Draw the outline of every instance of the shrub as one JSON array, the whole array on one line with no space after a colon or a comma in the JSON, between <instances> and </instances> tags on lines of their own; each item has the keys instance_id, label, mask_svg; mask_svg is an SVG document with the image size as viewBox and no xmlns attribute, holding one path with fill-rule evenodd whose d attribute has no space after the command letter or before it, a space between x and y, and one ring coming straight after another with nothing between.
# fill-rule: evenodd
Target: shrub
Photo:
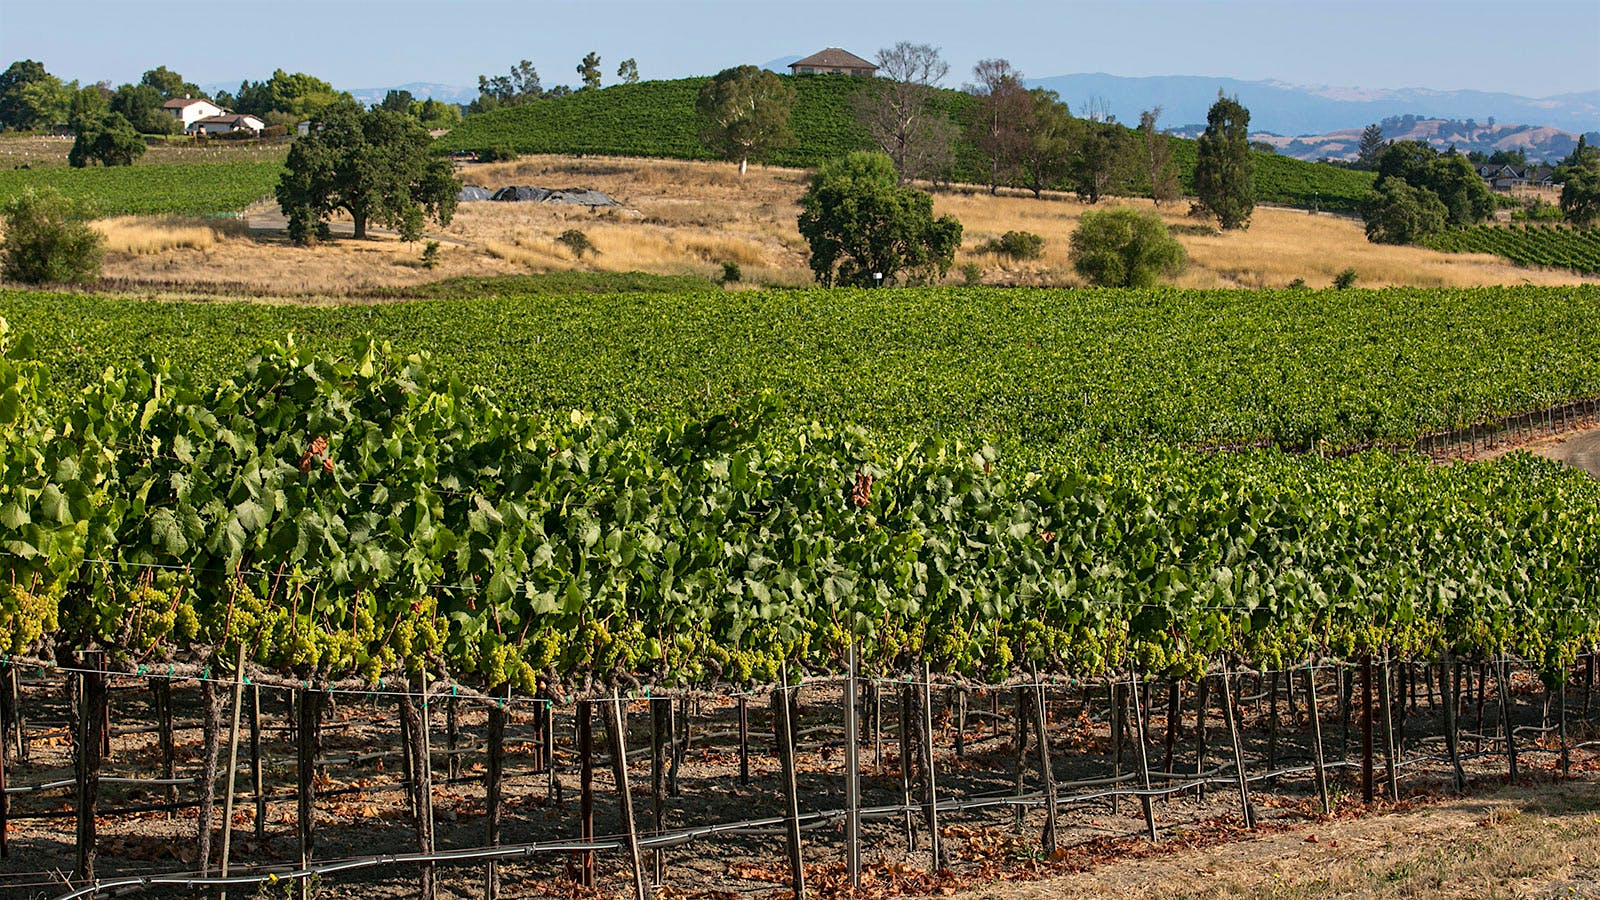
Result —
<instances>
[{"instance_id":1,"label":"shrub","mask_svg":"<svg viewBox=\"0 0 1600 900\"><path fill-rule=\"evenodd\" d=\"M722 264L722 271L721 282L725 284L727 283L740 282L742 279L742 271L740 266L737 262L731 261L724 261Z\"/></svg>"},{"instance_id":2,"label":"shrub","mask_svg":"<svg viewBox=\"0 0 1600 900\"><path fill-rule=\"evenodd\" d=\"M981 286L983 278L983 270L981 266L974 262L967 262L959 268L965 284L969 286Z\"/></svg>"},{"instance_id":3,"label":"shrub","mask_svg":"<svg viewBox=\"0 0 1600 900\"><path fill-rule=\"evenodd\" d=\"M516 159L518 155L515 149L502 145L479 150L477 156L478 161L485 162L510 161Z\"/></svg>"},{"instance_id":4,"label":"shrub","mask_svg":"<svg viewBox=\"0 0 1600 900\"><path fill-rule=\"evenodd\" d=\"M27 189L6 202L0 212L5 224L5 239L0 245L0 275L7 279L33 284L82 282L98 279L104 240L84 223L73 218L71 205L58 193L49 189L39 190Z\"/></svg>"},{"instance_id":5,"label":"shrub","mask_svg":"<svg viewBox=\"0 0 1600 900\"><path fill-rule=\"evenodd\" d=\"M1161 275L1176 275L1186 264L1186 252L1170 234L1163 220L1155 214L1128 208L1086 212L1070 239L1075 270L1097 286L1147 288L1155 285Z\"/></svg>"},{"instance_id":6,"label":"shrub","mask_svg":"<svg viewBox=\"0 0 1600 900\"><path fill-rule=\"evenodd\" d=\"M573 253L575 257L581 260L586 253L598 256L600 252L590 240L584 232L578 229L567 229L556 238L556 242L565 246Z\"/></svg>"},{"instance_id":7,"label":"shrub","mask_svg":"<svg viewBox=\"0 0 1600 900\"><path fill-rule=\"evenodd\" d=\"M425 268L430 270L436 268L439 263L440 249L440 242L435 240L430 240L425 243L423 252L421 256L421 265Z\"/></svg>"},{"instance_id":8,"label":"shrub","mask_svg":"<svg viewBox=\"0 0 1600 900\"><path fill-rule=\"evenodd\" d=\"M1306 289L1307 284L1304 278L1297 277L1288 284L1287 289L1296 290Z\"/></svg>"},{"instance_id":9,"label":"shrub","mask_svg":"<svg viewBox=\"0 0 1600 900\"><path fill-rule=\"evenodd\" d=\"M96 125L85 125L79 129L69 155L69 165L75 168L83 168L95 162L105 166L128 166L147 151L144 139L123 116L114 113Z\"/></svg>"},{"instance_id":10,"label":"shrub","mask_svg":"<svg viewBox=\"0 0 1600 900\"><path fill-rule=\"evenodd\" d=\"M1039 258L1043 253L1044 239L1036 234L1020 231L1008 231L999 238L988 241L979 248L981 252L1005 256L1018 260Z\"/></svg>"},{"instance_id":11,"label":"shrub","mask_svg":"<svg viewBox=\"0 0 1600 900\"><path fill-rule=\"evenodd\" d=\"M1335 276L1333 283L1334 288L1340 290L1345 290L1351 288L1355 283L1357 279L1357 271L1353 268L1347 268Z\"/></svg>"}]
</instances>

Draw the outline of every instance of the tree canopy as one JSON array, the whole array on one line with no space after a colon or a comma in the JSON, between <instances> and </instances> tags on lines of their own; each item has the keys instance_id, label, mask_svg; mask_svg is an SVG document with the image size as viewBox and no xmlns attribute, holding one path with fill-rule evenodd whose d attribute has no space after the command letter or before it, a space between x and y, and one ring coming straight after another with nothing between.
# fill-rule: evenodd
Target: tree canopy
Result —
<instances>
[{"instance_id":1,"label":"tree canopy","mask_svg":"<svg viewBox=\"0 0 1600 900\"><path fill-rule=\"evenodd\" d=\"M1560 198L1560 206L1564 216L1569 222L1581 226L1594 225L1600 218L1600 160L1589 160L1583 165L1570 168L1567 172Z\"/></svg>"},{"instance_id":2,"label":"tree canopy","mask_svg":"<svg viewBox=\"0 0 1600 900\"><path fill-rule=\"evenodd\" d=\"M1220 95L1208 112L1206 128L1197 141L1197 159L1194 181L1199 204L1213 215L1224 229L1248 228L1255 202L1254 169L1248 134L1250 112L1236 99Z\"/></svg>"},{"instance_id":3,"label":"tree canopy","mask_svg":"<svg viewBox=\"0 0 1600 900\"><path fill-rule=\"evenodd\" d=\"M726 159L738 161L741 176L747 171L749 159L765 160L772 151L793 145L795 141L789 122L796 97L795 88L786 84L774 73L748 64L724 70L707 82L699 95L697 109L705 121L702 136L706 143Z\"/></svg>"},{"instance_id":4,"label":"tree canopy","mask_svg":"<svg viewBox=\"0 0 1600 900\"><path fill-rule=\"evenodd\" d=\"M885 153L857 152L825 163L815 174L802 201L799 229L811 247L810 266L817 280L824 285L882 286L895 283L904 271L914 280L930 281L947 273L961 240L962 225L950 215L934 218L931 197L925 192L901 185L893 163Z\"/></svg>"},{"instance_id":5,"label":"tree canopy","mask_svg":"<svg viewBox=\"0 0 1600 900\"><path fill-rule=\"evenodd\" d=\"M147 151L144 139L126 118L116 112L94 121L82 121L78 123L74 143L69 155L69 166L81 168L96 162L106 167L130 165Z\"/></svg>"},{"instance_id":6,"label":"tree canopy","mask_svg":"<svg viewBox=\"0 0 1600 900\"><path fill-rule=\"evenodd\" d=\"M397 229L404 240L417 240L429 218L447 226L455 209L460 185L448 161L430 155L428 132L413 118L381 108L365 112L352 101L333 104L313 119L309 133L296 139L290 150L285 170L275 193L288 218L291 238L303 244L327 235L327 217L340 209L353 217L356 239L366 238L369 221Z\"/></svg>"},{"instance_id":7,"label":"tree canopy","mask_svg":"<svg viewBox=\"0 0 1600 900\"><path fill-rule=\"evenodd\" d=\"M1492 215L1495 203L1486 185L1467 158L1454 153L1441 154L1429 145L1415 140L1388 143L1376 158L1377 182L1361 204L1369 239L1380 243L1411 243L1447 227L1472 225Z\"/></svg>"}]
</instances>

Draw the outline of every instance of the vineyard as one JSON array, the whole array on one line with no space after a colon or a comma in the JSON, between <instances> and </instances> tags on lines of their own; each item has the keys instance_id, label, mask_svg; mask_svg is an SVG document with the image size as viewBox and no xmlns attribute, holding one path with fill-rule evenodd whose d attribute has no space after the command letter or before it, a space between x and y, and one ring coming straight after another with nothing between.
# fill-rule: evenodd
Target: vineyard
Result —
<instances>
[{"instance_id":1,"label":"vineyard","mask_svg":"<svg viewBox=\"0 0 1600 900\"><path fill-rule=\"evenodd\" d=\"M95 217L123 215L212 215L236 212L272 194L283 165L270 161L229 162L162 164L100 168L51 168L0 170L0 203L27 188L51 188L82 205L85 213Z\"/></svg>"},{"instance_id":2,"label":"vineyard","mask_svg":"<svg viewBox=\"0 0 1600 900\"><path fill-rule=\"evenodd\" d=\"M430 894L437 866L492 863L482 892L495 896L500 864L523 885L555 874L545 857L576 859L575 879L594 884L597 851L647 896L644 851L722 837L758 851L762 834L780 834L789 858L776 880L804 893L806 832L843 821L845 852L859 852L861 821L898 831L929 873L950 865L939 816L955 817L963 855L997 838L968 820L1018 810L1045 829L1037 853L1053 860L1063 807L1134 797L1154 840L1156 800L1222 786L1252 823L1251 783L1313 774L1322 810L1341 771L1357 771L1370 798L1378 768L1396 798L1401 767L1433 760L1459 788L1482 753L1501 755L1515 777L1519 731L1564 768L1588 746L1566 712L1573 684L1591 685L1600 626L1600 482L1528 454L1442 466L1406 453L1295 454L1271 446L1220 455L1160 445L1226 442L1349 448L1594 394L1593 289L1227 293L934 290L459 299L336 309L138 303L32 293L0 296L12 331L0 365L1 652L10 680L0 746L27 751L27 721L71 738L72 838L21 821L19 845L74 871L75 896L155 882L195 890L232 841L243 697L251 696L249 767L258 843L241 885L406 864ZM399 715L403 779L364 777L321 800L387 788L406 791L411 854L317 853L323 727L356 729L349 766L368 765L385 704ZM151 730L142 754L192 800L119 798L118 815L198 809L194 860L128 870L126 835L110 843L107 878L96 883L102 767ZM739 730L700 773L700 797L750 769L748 697L770 697L774 753L749 803L723 815L680 800L673 829L663 819L667 743L677 772L696 718ZM444 703L448 782L483 781L484 803L468 833L436 830L433 733ZM649 710L654 828L637 821L629 791L630 702ZM551 795L506 802L508 729L518 708L533 727L518 734ZM1338 718L1363 728L1362 758L1325 761L1317 678ZM593 717L605 729L617 817L595 832ZM110 689L150 682L148 726L114 727ZM174 707L188 697L199 775L174 775ZM293 730L262 751L260 692L292 699ZM1174 769L1185 683L1197 691L1194 768ZM891 719L900 752L877 758L863 794L859 708L877 749ZM1166 762L1151 762L1156 684L1166 689ZM1016 699L1015 729L966 763L966 741L1002 736L1001 696ZM1433 713L1407 740L1404 698L1420 693ZM1232 748L1205 750L1207 708L1226 723ZM1476 698L1475 753L1462 751L1464 695ZM272 752L295 754L293 781L262 772ZM826 696L807 730L794 693ZM268 794L294 832L266 833ZM575 772L579 827L559 811ZM1255 689L1256 716L1242 720L1245 687ZM1544 691L1544 714L1516 695Z\"/></svg>"},{"instance_id":3,"label":"vineyard","mask_svg":"<svg viewBox=\"0 0 1600 900\"><path fill-rule=\"evenodd\" d=\"M1445 252L1462 253L1486 253L1504 257L1519 265L1568 269L1587 274L1600 274L1600 228L1578 228L1540 223L1528 223L1520 226L1482 225L1446 231L1423 240L1426 246Z\"/></svg>"},{"instance_id":4,"label":"vineyard","mask_svg":"<svg viewBox=\"0 0 1600 900\"><path fill-rule=\"evenodd\" d=\"M493 387L501 403L512 410L627 409L644 423L715 415L763 390L781 398L788 423L858 424L897 444L936 438L997 445L1004 465L1034 467L1108 443L1135 453L1151 441L1179 445L1276 444L1293 450L1410 442L1418 436L1600 393L1600 339L1590 325L1600 313L1600 290L1593 287L1353 291L1062 291L1019 289L726 292L663 279L660 292L549 295L530 281L509 280L441 286L437 300L326 308L220 303L158 303L73 295L0 292L0 312L19 332L59 336L37 348L64 393L96 384L106 364L131 365L150 347L206 385L238 370L256 346L291 332L306 349L335 353L368 332L404 353L430 349L447 375Z\"/></svg>"},{"instance_id":5,"label":"vineyard","mask_svg":"<svg viewBox=\"0 0 1600 900\"><path fill-rule=\"evenodd\" d=\"M472 116L435 143L441 151L471 151L504 147L523 153L578 154L695 159L716 158L701 140L696 100L705 77L615 86ZM797 92L791 125L796 138L795 146L774 152L772 164L808 168L868 145L868 136L856 121L852 104L856 94L872 83L848 76L797 76L784 78ZM1257 198L1262 202L1354 212L1373 181L1373 175L1259 152L1255 158ZM1195 142L1173 138L1171 143L1185 188L1192 190ZM942 90L937 95L939 106L956 122L971 108L972 98L962 91ZM982 182L984 175L969 146L957 144L957 181ZM1130 189L1148 192L1136 176Z\"/></svg>"}]
</instances>

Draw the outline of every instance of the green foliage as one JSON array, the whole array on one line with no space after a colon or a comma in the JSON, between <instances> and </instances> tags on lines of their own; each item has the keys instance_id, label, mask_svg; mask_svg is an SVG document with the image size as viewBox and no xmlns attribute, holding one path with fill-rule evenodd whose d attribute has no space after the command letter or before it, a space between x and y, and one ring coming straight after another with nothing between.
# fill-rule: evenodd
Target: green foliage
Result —
<instances>
[{"instance_id":1,"label":"green foliage","mask_svg":"<svg viewBox=\"0 0 1600 900\"><path fill-rule=\"evenodd\" d=\"M810 246L810 266L819 283L873 287L894 284L903 271L913 280L929 281L944 275L952 264L963 231L959 222L947 215L934 219L931 197L923 191L901 186L892 160L882 153L858 152L823 165L814 176L800 204L799 230Z\"/></svg>"},{"instance_id":2,"label":"green foliage","mask_svg":"<svg viewBox=\"0 0 1600 900\"><path fill-rule=\"evenodd\" d=\"M1337 274L1334 279L1332 285L1337 290L1347 290L1353 287L1358 278L1358 274L1354 268L1346 268Z\"/></svg>"},{"instance_id":3,"label":"green foliage","mask_svg":"<svg viewBox=\"0 0 1600 900\"><path fill-rule=\"evenodd\" d=\"M638 68L636 60L632 58L628 58L623 60L619 66L616 73L617 78L624 84L636 84L639 80Z\"/></svg>"},{"instance_id":4,"label":"green foliage","mask_svg":"<svg viewBox=\"0 0 1600 900\"><path fill-rule=\"evenodd\" d=\"M147 151L145 141L126 119L121 114L113 113L93 126L86 122L80 124L68 159L71 167L81 168L96 162L105 167L118 166L129 166Z\"/></svg>"},{"instance_id":5,"label":"green foliage","mask_svg":"<svg viewBox=\"0 0 1600 900\"><path fill-rule=\"evenodd\" d=\"M1414 140L1390 143L1378 156L1376 189L1382 192L1390 182L1399 181L1420 192L1430 193L1444 210L1444 224L1457 227L1475 224L1492 214L1496 202L1485 184L1465 157L1451 154L1440 154L1429 145ZM1415 203L1425 210L1417 221L1430 226L1434 218L1434 204L1417 194ZM1384 204L1362 208L1383 215ZM1393 191L1393 197L1411 197L1407 192ZM1379 227L1379 234L1391 234L1394 229ZM1431 232L1424 229L1415 236L1422 237Z\"/></svg>"},{"instance_id":6,"label":"green foliage","mask_svg":"<svg viewBox=\"0 0 1600 900\"><path fill-rule=\"evenodd\" d=\"M1594 225L1600 218L1600 160L1595 160L1568 170L1560 197L1560 208L1567 221L1580 226Z\"/></svg>"},{"instance_id":7,"label":"green foliage","mask_svg":"<svg viewBox=\"0 0 1600 900\"><path fill-rule=\"evenodd\" d=\"M307 348L333 353L368 331L404 352L433 351L448 375L491 387L514 410L637 409L641 419L710 415L763 388L785 397L792 422L856 423L901 444L933 437L997 443L1010 461L1033 465L1102 444L1274 444L1293 449L1409 441L1419 435L1600 393L1600 287L1263 291L1083 291L1018 288L725 292L704 277L647 276L634 273L564 273L559 275L452 280L418 290L433 300L323 308L216 302L187 303L0 290L0 314L26 333L73 336L41 343L38 352L68 393L96 383L106 365L133 365L151 347L208 386L240 371L254 345L292 331Z\"/></svg>"},{"instance_id":8,"label":"green foliage","mask_svg":"<svg viewBox=\"0 0 1600 900\"><path fill-rule=\"evenodd\" d=\"M1367 238L1374 243L1401 244L1414 243L1445 228L1448 211L1436 195L1424 188L1415 188L1398 179L1386 179L1369 194L1363 205L1362 212Z\"/></svg>"},{"instance_id":9,"label":"green foliage","mask_svg":"<svg viewBox=\"0 0 1600 900\"><path fill-rule=\"evenodd\" d=\"M47 190L37 191L30 189L9 198L0 209L0 216L4 222L4 238L0 245L0 277L31 284L84 282L99 278L103 241L99 234L74 217L71 203L57 193Z\"/></svg>"},{"instance_id":10,"label":"green foliage","mask_svg":"<svg viewBox=\"0 0 1600 900\"><path fill-rule=\"evenodd\" d=\"M308 243L326 234L326 220L336 209L349 213L354 221L354 237L364 240L369 220L398 230L403 240L418 240L427 219L448 226L455 209L460 186L448 161L430 157L428 132L413 118L381 109L364 111L355 103L337 103L313 119L310 132L294 141L275 194L289 221L289 235L298 243Z\"/></svg>"},{"instance_id":11,"label":"green foliage","mask_svg":"<svg viewBox=\"0 0 1600 900\"><path fill-rule=\"evenodd\" d=\"M437 267L439 262L440 250L440 242L436 240L430 240L425 243L423 252L421 256L420 264L426 269L432 270Z\"/></svg>"},{"instance_id":12,"label":"green foliage","mask_svg":"<svg viewBox=\"0 0 1600 900\"><path fill-rule=\"evenodd\" d=\"M1108 210L1086 212L1071 237L1072 256L1075 270L1097 286L1147 288L1155 286L1162 275L1171 276L1181 271L1186 262L1186 254L1181 244L1172 238L1163 220L1155 213L1122 207Z\"/></svg>"},{"instance_id":13,"label":"green foliage","mask_svg":"<svg viewBox=\"0 0 1600 900\"><path fill-rule=\"evenodd\" d=\"M724 70L707 82L700 92L696 107L705 124L701 140L725 159L738 161L741 175L745 172L749 159L768 160L775 150L795 145L796 140L789 123L797 92L775 74L748 64Z\"/></svg>"},{"instance_id":14,"label":"green foliage","mask_svg":"<svg viewBox=\"0 0 1600 900\"><path fill-rule=\"evenodd\" d=\"M223 162L211 163L158 164L108 168L44 168L28 170L0 170L0 200L13 197L30 188L55 190L97 216L128 215L208 215L235 212L271 195L283 166L272 162Z\"/></svg>"},{"instance_id":15,"label":"green foliage","mask_svg":"<svg viewBox=\"0 0 1600 900\"><path fill-rule=\"evenodd\" d=\"M586 90L598 89L601 84L601 59L597 52L589 51L576 67L576 71L579 75L583 86L581 89Z\"/></svg>"},{"instance_id":16,"label":"green foliage","mask_svg":"<svg viewBox=\"0 0 1600 900\"><path fill-rule=\"evenodd\" d=\"M237 94L229 96L220 95L216 98L220 104L241 113L253 114L272 124L294 124L314 117L328 107L340 102L353 102L348 93L335 90L330 83L305 73L288 73L278 68L269 79L257 82L243 81Z\"/></svg>"},{"instance_id":17,"label":"green foliage","mask_svg":"<svg viewBox=\"0 0 1600 900\"><path fill-rule=\"evenodd\" d=\"M109 100L110 112L123 116L138 132L145 134L173 134L181 130L182 123L169 114L162 106L166 99L158 88L144 84L125 84L118 87Z\"/></svg>"},{"instance_id":18,"label":"green foliage","mask_svg":"<svg viewBox=\"0 0 1600 900\"><path fill-rule=\"evenodd\" d=\"M1080 198L1092 204L1109 195L1133 193L1126 188L1141 148L1134 132L1116 123L1080 121L1075 131L1069 169L1072 188Z\"/></svg>"},{"instance_id":19,"label":"green foliage","mask_svg":"<svg viewBox=\"0 0 1600 900\"><path fill-rule=\"evenodd\" d=\"M742 281L742 271L740 266L737 262L731 261L724 261L722 264L722 273L721 282L725 284L730 283L736 283Z\"/></svg>"},{"instance_id":20,"label":"green foliage","mask_svg":"<svg viewBox=\"0 0 1600 900\"><path fill-rule=\"evenodd\" d=\"M12 62L0 76L0 130L28 130L57 124L65 119L57 116L57 96L62 86L59 78L49 74L40 62L25 59Z\"/></svg>"},{"instance_id":21,"label":"green foliage","mask_svg":"<svg viewBox=\"0 0 1600 900\"><path fill-rule=\"evenodd\" d=\"M964 284L970 287L981 285L983 280L983 270L981 266L974 262L969 261L961 266L959 270L962 276Z\"/></svg>"},{"instance_id":22,"label":"green foliage","mask_svg":"<svg viewBox=\"0 0 1600 900\"><path fill-rule=\"evenodd\" d=\"M4 447L31 475L5 487L0 542L31 549L1 562L0 635L14 649L105 647L113 665L226 657L242 648L255 665L301 680L398 677L425 669L486 688L547 689L621 677L665 685L770 682L783 670L836 673L853 644L869 673L903 671L925 661L938 672L995 678L1031 669L1082 677L1128 668L1192 678L1222 653L1264 666L1389 650L1400 656L1515 656L1560 673L1600 634L1600 588L1595 582L1600 484L1560 464L1526 455L1440 467L1422 458L1369 453L1331 459L1266 450L1232 454L1157 451L1060 460L1025 472L999 464L994 449L935 439L891 448L851 425L783 424L769 394L706 416L642 426L629 415L519 414L443 373L431 359L360 340L336 355L271 344L211 388L155 361L111 369L92 389L54 399L68 408L10 429ZM0 354L0 391L38 394L41 372L21 349ZM18 416L0 403L0 429Z\"/></svg>"},{"instance_id":23,"label":"green foliage","mask_svg":"<svg viewBox=\"0 0 1600 900\"><path fill-rule=\"evenodd\" d=\"M519 154L513 149L507 146L502 145L477 150L477 159L481 162L495 162L515 160Z\"/></svg>"},{"instance_id":24,"label":"green foliage","mask_svg":"<svg viewBox=\"0 0 1600 900\"><path fill-rule=\"evenodd\" d=\"M1208 112L1207 127L1197 143L1194 183L1199 202L1215 217L1223 229L1247 228L1256 200L1253 159L1248 137L1249 113L1235 98L1227 98L1220 95Z\"/></svg>"},{"instance_id":25,"label":"green foliage","mask_svg":"<svg viewBox=\"0 0 1600 900\"><path fill-rule=\"evenodd\" d=\"M583 231L578 229L569 229L564 231L555 239L557 243L564 245L573 253L574 257L581 260L585 254L596 255L600 252Z\"/></svg>"},{"instance_id":26,"label":"green foliage","mask_svg":"<svg viewBox=\"0 0 1600 900\"><path fill-rule=\"evenodd\" d=\"M1541 266L1566 269L1588 274L1600 274L1600 228L1573 228L1541 223L1529 223L1524 226L1479 225L1468 228L1446 230L1423 240L1422 245L1445 252L1486 253L1497 255L1523 266Z\"/></svg>"},{"instance_id":27,"label":"green foliage","mask_svg":"<svg viewBox=\"0 0 1600 900\"><path fill-rule=\"evenodd\" d=\"M1029 232L1019 231L1008 231L998 238L992 239L979 247L979 252L1006 256L1018 260L1037 259L1043 254L1044 240L1041 236Z\"/></svg>"}]
</instances>

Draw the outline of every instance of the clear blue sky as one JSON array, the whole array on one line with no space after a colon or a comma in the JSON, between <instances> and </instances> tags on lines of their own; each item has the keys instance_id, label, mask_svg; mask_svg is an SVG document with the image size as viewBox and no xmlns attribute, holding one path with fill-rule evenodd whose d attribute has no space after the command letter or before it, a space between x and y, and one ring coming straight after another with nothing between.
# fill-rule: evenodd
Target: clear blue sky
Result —
<instances>
[{"instance_id":1,"label":"clear blue sky","mask_svg":"<svg viewBox=\"0 0 1600 900\"><path fill-rule=\"evenodd\" d=\"M1600 89L1600 2L1449 2L1445 0L1227 2L1223 0L1072 2L1061 0L857 0L842 2L556 0L396 2L377 0L201 0L146 2L0 1L0 65L26 56L66 79L128 81L163 63L199 84L261 78L278 67L309 72L348 90L418 81L474 86L478 73L500 73L521 57L533 60L546 85L573 82L577 60L591 48L601 53L608 84L619 60L634 56L643 78L677 77L841 46L866 56L900 39L935 44L952 64L952 87L983 57L1006 57L1031 78L1090 71L1130 76L1183 74L1381 88L1481 89L1539 96Z\"/></svg>"}]
</instances>

